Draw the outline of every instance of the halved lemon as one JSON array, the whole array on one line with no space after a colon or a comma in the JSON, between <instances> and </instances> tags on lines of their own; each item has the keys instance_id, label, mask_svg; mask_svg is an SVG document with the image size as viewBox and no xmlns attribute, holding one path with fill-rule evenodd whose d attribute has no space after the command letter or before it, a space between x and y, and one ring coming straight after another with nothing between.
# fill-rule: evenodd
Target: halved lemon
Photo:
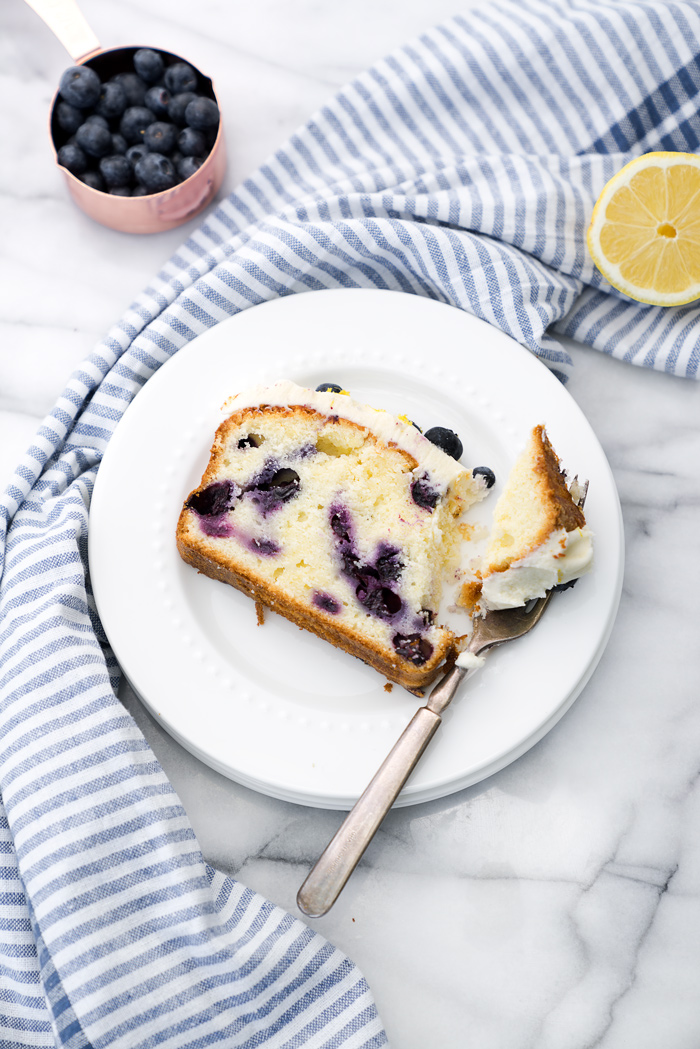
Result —
<instances>
[{"instance_id":1,"label":"halved lemon","mask_svg":"<svg viewBox=\"0 0 700 1049\"><path fill-rule=\"evenodd\" d=\"M700 155L676 152L652 152L640 156L623 167L605 186L594 208L587 238L589 249L596 265L609 283L635 300L653 305L670 306L684 304L700 298Z\"/></svg>"}]
</instances>

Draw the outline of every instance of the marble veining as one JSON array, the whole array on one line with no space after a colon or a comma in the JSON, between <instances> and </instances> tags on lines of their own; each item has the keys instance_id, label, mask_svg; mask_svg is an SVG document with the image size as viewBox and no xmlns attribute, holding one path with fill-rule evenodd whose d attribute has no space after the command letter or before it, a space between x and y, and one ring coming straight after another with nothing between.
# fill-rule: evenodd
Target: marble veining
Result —
<instances>
[{"instance_id":1,"label":"marble veining","mask_svg":"<svg viewBox=\"0 0 700 1049\"><path fill-rule=\"evenodd\" d=\"M368 978L393 1049L696 1049L700 1044L700 734L697 534L700 499L700 385L627 365L567 343L576 365L568 389L585 413L607 454L622 499L627 549L624 594L610 642L591 681L563 720L525 756L489 779L450 797L392 811L333 911L313 925L349 954ZM2 290L0 301L0 480L4 484L70 375L197 223L157 236L134 238L97 226L75 209L54 166L45 126L54 86L70 60L27 5L7 0L0 11L3 160L0 170ZM111 0L82 0L80 7L105 46L151 42L186 56L213 75L223 105L230 162L224 190L236 186L341 85L412 35L471 6L466 0L408 0L403 4L358 0L353 5L202 0L144 0L139 6ZM121 694L172 780L190 816L206 859L294 912L296 890L337 826L342 814L277 801L229 781L185 752L145 710L125 683Z\"/></svg>"}]
</instances>

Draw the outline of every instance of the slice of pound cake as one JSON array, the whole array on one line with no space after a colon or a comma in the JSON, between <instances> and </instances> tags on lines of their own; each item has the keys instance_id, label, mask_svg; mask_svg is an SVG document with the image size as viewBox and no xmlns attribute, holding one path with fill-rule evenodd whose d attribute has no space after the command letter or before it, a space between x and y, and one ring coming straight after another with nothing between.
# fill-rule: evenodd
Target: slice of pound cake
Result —
<instances>
[{"instance_id":1,"label":"slice of pound cake","mask_svg":"<svg viewBox=\"0 0 700 1049\"><path fill-rule=\"evenodd\" d=\"M462 541L461 518L465 511L487 493L486 483L422 435L414 425L357 402L343 392L317 392L286 381L236 394L225 406L232 411L216 432L209 463L198 488L187 497L177 525L177 545L183 559L202 573L235 586L250 597L374 667L392 681L417 691L435 677L441 664L453 654L454 635L437 621L444 579L457 569Z\"/></svg>"},{"instance_id":2,"label":"slice of pound cake","mask_svg":"<svg viewBox=\"0 0 700 1049\"><path fill-rule=\"evenodd\" d=\"M592 534L587 526L583 511L573 499L559 460L542 425L533 429L527 446L513 467L494 509L493 525L481 566L481 609L505 609L522 605L532 598L542 596L554 586L572 581L590 570L592 563Z\"/></svg>"}]
</instances>

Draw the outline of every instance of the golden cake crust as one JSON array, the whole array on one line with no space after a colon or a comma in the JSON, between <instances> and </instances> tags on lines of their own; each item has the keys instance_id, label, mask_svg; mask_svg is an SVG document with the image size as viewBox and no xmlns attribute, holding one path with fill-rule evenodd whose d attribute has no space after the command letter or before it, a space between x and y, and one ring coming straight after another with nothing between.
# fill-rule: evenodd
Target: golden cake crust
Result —
<instances>
[{"instance_id":1,"label":"golden cake crust","mask_svg":"<svg viewBox=\"0 0 700 1049\"><path fill-rule=\"evenodd\" d=\"M537 450L533 458L533 471L542 500L548 511L539 538L542 543L551 532L562 528L569 531L586 526L585 517L579 506L574 503L566 483L566 476L561 468L560 461L550 442L543 425L538 425L533 429L532 438Z\"/></svg>"},{"instance_id":2,"label":"golden cake crust","mask_svg":"<svg viewBox=\"0 0 700 1049\"><path fill-rule=\"evenodd\" d=\"M514 470L514 474L525 474L532 505L537 507L537 515L533 527L529 528L520 544L514 548L504 547L500 554L493 550L484 571L491 573L506 571L514 561L528 556L544 543L553 532L563 529L568 532L585 526L585 517L580 508L573 502L560 461L546 433L544 425L537 425L532 431L528 448ZM504 521L498 520L498 527L505 529Z\"/></svg>"},{"instance_id":3,"label":"golden cake crust","mask_svg":"<svg viewBox=\"0 0 700 1049\"><path fill-rule=\"evenodd\" d=\"M455 656L454 635L446 630L441 644L436 645L430 660L420 667L415 667L398 657L393 661L387 660L380 648L369 640L358 638L338 624L322 619L300 603L290 600L268 586L264 580L252 580L243 573L224 566L191 547L189 541L181 539L178 525L178 550L183 560L203 574L232 586L265 607L282 615L293 623L365 662L387 678L414 693L421 694L423 688L435 678L442 664Z\"/></svg>"}]
</instances>

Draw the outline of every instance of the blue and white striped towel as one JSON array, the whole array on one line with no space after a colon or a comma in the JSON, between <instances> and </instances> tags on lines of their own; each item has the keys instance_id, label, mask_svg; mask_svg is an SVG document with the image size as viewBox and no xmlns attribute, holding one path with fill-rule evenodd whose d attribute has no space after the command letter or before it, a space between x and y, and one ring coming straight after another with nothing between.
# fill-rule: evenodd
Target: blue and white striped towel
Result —
<instances>
[{"instance_id":1,"label":"blue and white striped towel","mask_svg":"<svg viewBox=\"0 0 700 1049\"><path fill-rule=\"evenodd\" d=\"M594 201L606 180L634 155L654 149L694 151L700 140L700 6L696 3L517 0L454 19L393 54L343 90L208 218L73 377L21 464L2 502L3 572L0 593L0 853L0 1045L5 1049L40 1046L182 1049L191 1046L379 1046L386 1042L369 990L353 964L306 925L204 864L185 813L144 739L114 697L119 673L95 613L87 574L86 539L90 498L102 453L126 406L157 368L184 344L222 319L274 296L328 287L369 286L434 297L476 314L510 334L563 374L569 362L554 333L563 333L624 360L688 376L697 376L699 308L665 310L634 304L608 289L585 254L584 231Z\"/></svg>"}]
</instances>

